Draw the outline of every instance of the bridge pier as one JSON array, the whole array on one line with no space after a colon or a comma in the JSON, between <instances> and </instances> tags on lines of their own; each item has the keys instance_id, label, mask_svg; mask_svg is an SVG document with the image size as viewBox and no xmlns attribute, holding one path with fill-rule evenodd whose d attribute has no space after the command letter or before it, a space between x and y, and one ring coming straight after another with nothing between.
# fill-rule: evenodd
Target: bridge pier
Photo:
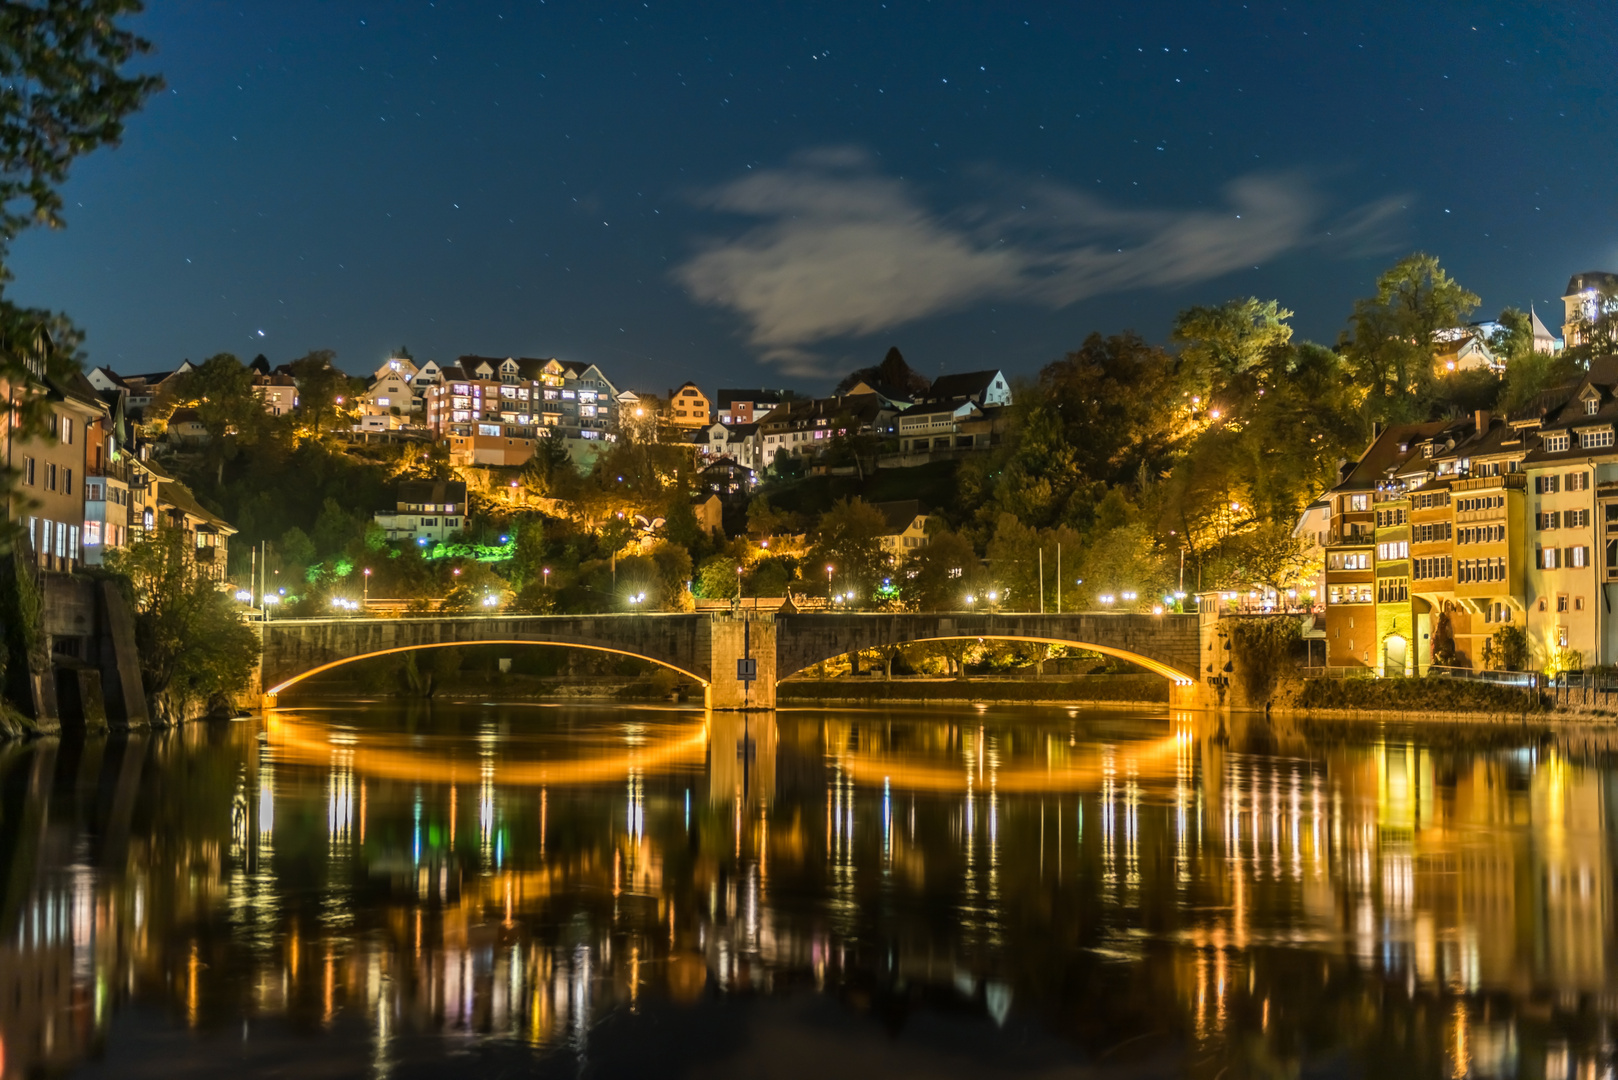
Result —
<instances>
[{"instance_id":1,"label":"bridge pier","mask_svg":"<svg viewBox=\"0 0 1618 1080\"><path fill-rule=\"evenodd\" d=\"M773 710L776 706L777 660L777 627L773 613L743 610L730 615L715 617L710 631L711 679L705 691L706 706L711 710ZM752 659L755 678L750 682L740 678L739 661Z\"/></svg>"}]
</instances>

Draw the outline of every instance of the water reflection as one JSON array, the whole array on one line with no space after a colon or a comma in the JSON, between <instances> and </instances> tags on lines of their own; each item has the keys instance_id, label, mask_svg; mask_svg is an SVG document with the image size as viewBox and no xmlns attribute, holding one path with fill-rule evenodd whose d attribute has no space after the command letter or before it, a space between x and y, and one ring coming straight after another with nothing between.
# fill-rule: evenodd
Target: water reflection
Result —
<instances>
[{"instance_id":1,"label":"water reflection","mask_svg":"<svg viewBox=\"0 0 1618 1080\"><path fill-rule=\"evenodd\" d=\"M1262 724L1044 709L710 715L658 710L439 707L428 713L371 706L87 743L0 747L0 1076L83 1068L171 1076L177 1059L266 1073L303 1059L346 1073L475 1072L505 1058L607 1073L725 1061L729 1071L760 1071L813 1052L850 1070L975 1074L1077 1065L1199 1074L1279 1072L1346 1063L1404 1074L1594 1080L1612 1074L1615 936L1608 813L1618 789L1613 762L1571 758L1531 732L1303 737Z\"/></svg>"}]
</instances>

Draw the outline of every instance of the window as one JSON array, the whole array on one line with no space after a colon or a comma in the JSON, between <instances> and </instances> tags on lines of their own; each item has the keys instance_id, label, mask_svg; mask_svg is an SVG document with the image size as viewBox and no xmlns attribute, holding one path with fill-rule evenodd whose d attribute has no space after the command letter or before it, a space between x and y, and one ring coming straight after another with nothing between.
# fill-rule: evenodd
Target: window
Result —
<instances>
[{"instance_id":1,"label":"window","mask_svg":"<svg viewBox=\"0 0 1618 1080\"><path fill-rule=\"evenodd\" d=\"M1581 434L1581 448L1586 449L1610 447L1614 445L1614 431L1609 428L1603 430L1591 432L1585 432Z\"/></svg>"},{"instance_id":2,"label":"window","mask_svg":"<svg viewBox=\"0 0 1618 1080\"><path fill-rule=\"evenodd\" d=\"M1562 550L1557 548L1536 548L1536 569L1559 569L1562 564Z\"/></svg>"},{"instance_id":3,"label":"window","mask_svg":"<svg viewBox=\"0 0 1618 1080\"><path fill-rule=\"evenodd\" d=\"M1452 571L1452 559L1448 556L1435 556L1415 559L1412 563L1412 577L1416 579L1441 579L1450 578Z\"/></svg>"},{"instance_id":4,"label":"window","mask_svg":"<svg viewBox=\"0 0 1618 1080\"><path fill-rule=\"evenodd\" d=\"M70 417L63 417L61 423L61 441L66 444L72 444L74 441L74 420Z\"/></svg>"},{"instance_id":5,"label":"window","mask_svg":"<svg viewBox=\"0 0 1618 1080\"><path fill-rule=\"evenodd\" d=\"M1566 626L1558 626L1557 631L1558 646L1561 648L1567 648L1569 639L1568 634L1568 630Z\"/></svg>"},{"instance_id":6,"label":"window","mask_svg":"<svg viewBox=\"0 0 1618 1080\"><path fill-rule=\"evenodd\" d=\"M1584 596L1578 596L1574 598L1573 607L1575 611L1584 611Z\"/></svg>"},{"instance_id":7,"label":"window","mask_svg":"<svg viewBox=\"0 0 1618 1080\"><path fill-rule=\"evenodd\" d=\"M45 489L52 491L57 491L57 466L53 463L47 463L45 471Z\"/></svg>"},{"instance_id":8,"label":"window","mask_svg":"<svg viewBox=\"0 0 1618 1080\"><path fill-rule=\"evenodd\" d=\"M1573 528L1589 527L1590 521L1590 513L1589 509L1563 511L1562 518L1564 527Z\"/></svg>"},{"instance_id":9,"label":"window","mask_svg":"<svg viewBox=\"0 0 1618 1080\"><path fill-rule=\"evenodd\" d=\"M1559 594L1556 598L1556 611L1560 613L1568 611L1569 598L1564 594Z\"/></svg>"},{"instance_id":10,"label":"window","mask_svg":"<svg viewBox=\"0 0 1618 1080\"><path fill-rule=\"evenodd\" d=\"M71 468L63 469L64 480L63 493L69 495L73 494L73 474Z\"/></svg>"},{"instance_id":11,"label":"window","mask_svg":"<svg viewBox=\"0 0 1618 1080\"><path fill-rule=\"evenodd\" d=\"M1541 531L1559 528L1561 523L1561 514L1555 511L1535 514L1535 528Z\"/></svg>"},{"instance_id":12,"label":"window","mask_svg":"<svg viewBox=\"0 0 1618 1080\"><path fill-rule=\"evenodd\" d=\"M1390 542L1377 545L1377 556L1379 560L1396 560L1408 557L1408 542L1402 541L1398 542Z\"/></svg>"},{"instance_id":13,"label":"window","mask_svg":"<svg viewBox=\"0 0 1618 1080\"><path fill-rule=\"evenodd\" d=\"M1369 495L1363 494L1349 495L1346 500L1346 511L1361 512L1369 509Z\"/></svg>"},{"instance_id":14,"label":"window","mask_svg":"<svg viewBox=\"0 0 1618 1080\"><path fill-rule=\"evenodd\" d=\"M24 457L23 471L24 483L29 486L33 486L36 482L35 461L32 457ZM1618 503L1610 504L1613 510L1618 510Z\"/></svg>"},{"instance_id":15,"label":"window","mask_svg":"<svg viewBox=\"0 0 1618 1080\"><path fill-rule=\"evenodd\" d=\"M101 529L102 523L98 521L86 520L83 529L83 542L85 546L98 546L101 542Z\"/></svg>"},{"instance_id":16,"label":"window","mask_svg":"<svg viewBox=\"0 0 1618 1080\"><path fill-rule=\"evenodd\" d=\"M1599 398L1592 398L1585 401L1585 415L1592 416L1596 415L1600 410L1601 404Z\"/></svg>"},{"instance_id":17,"label":"window","mask_svg":"<svg viewBox=\"0 0 1618 1080\"><path fill-rule=\"evenodd\" d=\"M1578 472L1571 472L1565 475L1565 490L1570 492L1589 489L1589 473L1584 471Z\"/></svg>"},{"instance_id":18,"label":"window","mask_svg":"<svg viewBox=\"0 0 1618 1080\"><path fill-rule=\"evenodd\" d=\"M1585 546L1577 546L1566 549L1566 557L1563 565L1574 568L1583 568L1589 566L1589 548Z\"/></svg>"},{"instance_id":19,"label":"window","mask_svg":"<svg viewBox=\"0 0 1618 1080\"><path fill-rule=\"evenodd\" d=\"M1543 435L1543 446L1546 452L1564 452L1569 449L1570 435L1565 434Z\"/></svg>"},{"instance_id":20,"label":"window","mask_svg":"<svg viewBox=\"0 0 1618 1080\"><path fill-rule=\"evenodd\" d=\"M1377 602L1385 604L1407 601L1409 597L1408 580L1404 578L1392 578L1378 581Z\"/></svg>"},{"instance_id":21,"label":"window","mask_svg":"<svg viewBox=\"0 0 1618 1080\"><path fill-rule=\"evenodd\" d=\"M1547 611L1547 603L1546 599L1542 597L1537 601L1537 610L1542 613Z\"/></svg>"}]
</instances>

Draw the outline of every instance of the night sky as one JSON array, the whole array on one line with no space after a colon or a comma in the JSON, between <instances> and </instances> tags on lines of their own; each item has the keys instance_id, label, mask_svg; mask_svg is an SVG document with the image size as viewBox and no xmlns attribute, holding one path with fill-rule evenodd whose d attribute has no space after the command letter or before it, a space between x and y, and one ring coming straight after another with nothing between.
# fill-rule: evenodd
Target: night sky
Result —
<instances>
[{"instance_id":1,"label":"night sky","mask_svg":"<svg viewBox=\"0 0 1618 1080\"><path fill-rule=\"evenodd\" d=\"M1618 11L1604 4L881 3L441 2L231 4L156 0L134 26L158 46L151 63L170 86L131 121L123 146L81 160L67 189L68 230L30 234L16 246L14 299L67 311L86 329L89 363L142 372L225 351L283 361L324 346L351 372L372 371L394 346L444 361L466 352L597 361L620 386L660 392L690 377L703 385L788 385L813 390L897 344L923 373L996 366L1027 375L1100 329L1162 340L1177 309L1254 293L1294 308L1300 334L1332 342L1351 304L1398 255L1428 249L1484 301L1479 318L1534 300L1558 329L1561 291L1573 271L1618 268Z\"/></svg>"}]
</instances>

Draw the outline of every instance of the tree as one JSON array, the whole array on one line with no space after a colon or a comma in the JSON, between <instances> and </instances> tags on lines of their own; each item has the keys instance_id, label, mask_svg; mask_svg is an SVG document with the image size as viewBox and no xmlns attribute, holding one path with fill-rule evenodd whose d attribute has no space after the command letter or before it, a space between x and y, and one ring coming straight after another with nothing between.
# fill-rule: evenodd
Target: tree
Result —
<instances>
[{"instance_id":1,"label":"tree","mask_svg":"<svg viewBox=\"0 0 1618 1080\"><path fill-rule=\"evenodd\" d=\"M983 577L980 558L970 540L957 532L938 532L929 536L927 544L911 551L900 571L901 597L908 604L922 611L962 610L966 608L966 597L978 591Z\"/></svg>"},{"instance_id":2,"label":"tree","mask_svg":"<svg viewBox=\"0 0 1618 1080\"><path fill-rule=\"evenodd\" d=\"M0 259L19 232L33 224L62 228L60 187L75 159L102 146L116 144L122 136L124 118L141 108L146 98L164 85L159 75L125 75L123 68L135 57L151 53L151 43L120 27L115 20L144 10L139 0L47 0L34 3L7 3L0 7L0 80L6 86L0 104Z\"/></svg>"},{"instance_id":3,"label":"tree","mask_svg":"<svg viewBox=\"0 0 1618 1080\"><path fill-rule=\"evenodd\" d=\"M880 539L887 529L886 520L882 513L859 498L840 500L821 516L810 555L809 567L811 571L831 566L829 592L854 592L856 602L865 602L871 598L885 572L887 561Z\"/></svg>"},{"instance_id":4,"label":"tree","mask_svg":"<svg viewBox=\"0 0 1618 1080\"><path fill-rule=\"evenodd\" d=\"M1418 252L1402 259L1377 278L1377 295L1357 301L1342 346L1360 383L1368 392L1373 421L1397 421L1415 418L1431 395L1434 377L1433 360L1440 333L1462 327L1481 299L1448 276L1435 256Z\"/></svg>"},{"instance_id":5,"label":"tree","mask_svg":"<svg viewBox=\"0 0 1618 1080\"><path fill-rule=\"evenodd\" d=\"M119 26L118 20L143 10L138 0L43 0L0 5L0 156L0 284L8 280L10 243L28 226L63 227L60 190L75 159L121 139L124 119L164 84L158 75L128 75L124 69L133 58L151 52L150 43ZM77 370L80 335L65 316L41 309L21 307L0 297L0 380L17 387L48 376L67 377ZM6 395L0 411L22 433L41 433L50 409L45 395ZM15 479L8 474L0 484L9 487Z\"/></svg>"},{"instance_id":6,"label":"tree","mask_svg":"<svg viewBox=\"0 0 1618 1080\"><path fill-rule=\"evenodd\" d=\"M351 411L351 399L354 392L354 380L332 364L336 354L330 350L315 350L291 363L289 368L298 386L297 414L309 425L315 435L320 435L323 424L334 425Z\"/></svg>"},{"instance_id":7,"label":"tree","mask_svg":"<svg viewBox=\"0 0 1618 1080\"><path fill-rule=\"evenodd\" d=\"M121 578L135 613L136 639L144 685L154 714L176 721L184 718L187 702L219 703L246 688L259 655L258 639L229 598L198 565L185 531L162 527L148 533L125 548L108 551L108 567Z\"/></svg>"},{"instance_id":8,"label":"tree","mask_svg":"<svg viewBox=\"0 0 1618 1080\"><path fill-rule=\"evenodd\" d=\"M565 497L572 488L577 486L578 475L561 436L554 436L537 439L533 454L520 471L521 482L530 494L539 497Z\"/></svg>"},{"instance_id":9,"label":"tree","mask_svg":"<svg viewBox=\"0 0 1618 1080\"><path fill-rule=\"evenodd\" d=\"M216 458L215 484L223 484L225 462L235 458L241 449L254 446L270 431L276 418L270 416L253 387L253 372L230 353L221 353L209 358L177 379L172 401L195 406L199 421L210 435L210 454Z\"/></svg>"}]
</instances>

